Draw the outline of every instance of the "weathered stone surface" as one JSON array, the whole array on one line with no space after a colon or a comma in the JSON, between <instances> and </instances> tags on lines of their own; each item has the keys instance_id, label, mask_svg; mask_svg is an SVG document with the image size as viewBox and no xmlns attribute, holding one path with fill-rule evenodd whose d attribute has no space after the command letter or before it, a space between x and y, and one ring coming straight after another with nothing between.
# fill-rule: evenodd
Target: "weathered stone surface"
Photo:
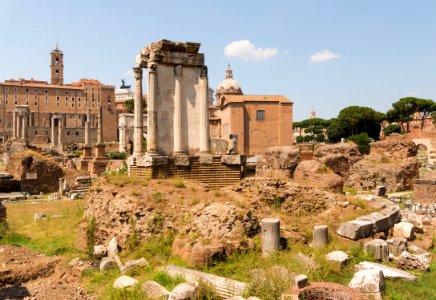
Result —
<instances>
[{"instance_id":1,"label":"weathered stone surface","mask_svg":"<svg viewBox=\"0 0 436 300\"><path fill-rule=\"evenodd\" d=\"M124 267L124 265L121 260L117 254L115 254L114 256L113 254L113 259L116 263L117 265L120 269Z\"/></svg>"},{"instance_id":2,"label":"weathered stone surface","mask_svg":"<svg viewBox=\"0 0 436 300\"><path fill-rule=\"evenodd\" d=\"M106 271L117 267L117 266L116 262L112 259L107 257L105 257L101 260L100 265L100 271Z\"/></svg>"},{"instance_id":3,"label":"weathered stone surface","mask_svg":"<svg viewBox=\"0 0 436 300\"><path fill-rule=\"evenodd\" d=\"M140 259L129 261L126 262L123 267L120 268L121 272L124 273L125 273L130 270L140 267L148 266L150 264L144 258L140 258Z\"/></svg>"},{"instance_id":4,"label":"weathered stone surface","mask_svg":"<svg viewBox=\"0 0 436 300\"><path fill-rule=\"evenodd\" d=\"M367 237L371 236L373 233L373 227L374 223L370 221L362 220L352 220L352 221L341 223L337 231L337 234L344 237L354 240L356 240Z\"/></svg>"},{"instance_id":5,"label":"weathered stone surface","mask_svg":"<svg viewBox=\"0 0 436 300\"><path fill-rule=\"evenodd\" d=\"M191 222L179 230L197 238L193 239L185 238L176 238L173 243L172 248L172 253L181 257L194 265L201 265L208 264L223 257L235 250L244 247L242 240L247 237L252 237L260 230L259 221L250 211L243 210L230 203L211 203L210 205L200 204L196 205L189 211L193 218Z\"/></svg>"},{"instance_id":6,"label":"weathered stone surface","mask_svg":"<svg viewBox=\"0 0 436 300\"><path fill-rule=\"evenodd\" d=\"M429 268L431 260L431 255L430 253L426 253L417 255L412 254L406 251L403 251L400 256L396 259L395 260L396 265L400 268L403 269L415 269L426 270Z\"/></svg>"},{"instance_id":7,"label":"weathered stone surface","mask_svg":"<svg viewBox=\"0 0 436 300\"><path fill-rule=\"evenodd\" d=\"M386 186L377 186L376 189L376 196L384 196L386 193Z\"/></svg>"},{"instance_id":8,"label":"weathered stone surface","mask_svg":"<svg viewBox=\"0 0 436 300\"><path fill-rule=\"evenodd\" d=\"M407 140L403 137L393 135L395 136L390 136L383 140L378 141L371 143L371 155L375 156L375 155L384 157L388 157L392 159L402 159L410 157L415 157L417 154L417 146L413 141Z\"/></svg>"},{"instance_id":9,"label":"weathered stone surface","mask_svg":"<svg viewBox=\"0 0 436 300\"><path fill-rule=\"evenodd\" d=\"M31 194L38 194L41 192L46 193L58 191L59 183L59 178L64 177L64 172L58 163L36 152L29 150L11 156L9 163L7 164L6 171L14 176L14 178L21 180L21 191ZM29 176L30 173L33 176Z\"/></svg>"},{"instance_id":10,"label":"weathered stone surface","mask_svg":"<svg viewBox=\"0 0 436 300\"><path fill-rule=\"evenodd\" d=\"M306 255L300 252L299 251L296 255L296 258L302 262L305 266L305 268L308 272L309 271L313 270L319 267L312 257Z\"/></svg>"},{"instance_id":11,"label":"weathered stone surface","mask_svg":"<svg viewBox=\"0 0 436 300\"><path fill-rule=\"evenodd\" d=\"M369 189L374 189L378 185L382 184L386 186L387 191L392 192L397 192L409 189L412 189L414 180L418 177L418 158L412 157L398 161L390 161L387 157L383 160L375 159L371 156L369 156L364 159L354 164L350 170L350 177L345 181L344 186L352 188L361 189L365 187Z\"/></svg>"},{"instance_id":12,"label":"weathered stone surface","mask_svg":"<svg viewBox=\"0 0 436 300\"><path fill-rule=\"evenodd\" d=\"M389 259L389 251L387 242L383 240L379 239L375 239L373 240L365 243L364 245L364 249L365 253L368 253L372 255L376 260L383 261L388 261Z\"/></svg>"},{"instance_id":13,"label":"weathered stone surface","mask_svg":"<svg viewBox=\"0 0 436 300\"><path fill-rule=\"evenodd\" d=\"M165 288L163 287L158 283L154 281L147 281L142 284L141 289L142 293L147 297L153 299L167 299L170 292Z\"/></svg>"},{"instance_id":14,"label":"weathered stone surface","mask_svg":"<svg viewBox=\"0 0 436 300\"><path fill-rule=\"evenodd\" d=\"M234 296L242 295L248 284L245 283L218 276L173 265L168 265L170 266L166 266L164 270L172 277L181 276L189 283L194 283L203 282L209 285L220 298L225 299Z\"/></svg>"},{"instance_id":15,"label":"weathered stone surface","mask_svg":"<svg viewBox=\"0 0 436 300\"><path fill-rule=\"evenodd\" d=\"M196 295L197 289L196 287L190 284L186 283L182 283L178 285L170 292L168 299L171 300L189 300L194 299L195 295Z\"/></svg>"},{"instance_id":16,"label":"weathered stone surface","mask_svg":"<svg viewBox=\"0 0 436 300\"><path fill-rule=\"evenodd\" d=\"M189 166L190 164L189 156L185 155L175 155L174 158L174 164L177 166Z\"/></svg>"},{"instance_id":17,"label":"weathered stone surface","mask_svg":"<svg viewBox=\"0 0 436 300\"><path fill-rule=\"evenodd\" d=\"M209 154L201 154L199 157L199 164L202 165L211 165L213 162L213 156Z\"/></svg>"},{"instance_id":18,"label":"weathered stone surface","mask_svg":"<svg viewBox=\"0 0 436 300\"><path fill-rule=\"evenodd\" d=\"M95 245L93 249L93 256L97 258L101 258L107 255L107 250L105 246L103 245Z\"/></svg>"},{"instance_id":19,"label":"weathered stone surface","mask_svg":"<svg viewBox=\"0 0 436 300\"><path fill-rule=\"evenodd\" d=\"M276 147L272 147L268 148L266 154L258 158L256 169L256 177L277 178L292 178L295 169L300 161L300 148L291 146L280 146Z\"/></svg>"},{"instance_id":20,"label":"weathered stone surface","mask_svg":"<svg viewBox=\"0 0 436 300\"><path fill-rule=\"evenodd\" d=\"M394 256L399 256L403 251L407 249L407 239L400 237L395 237L387 240L389 250L389 254L391 254Z\"/></svg>"},{"instance_id":21,"label":"weathered stone surface","mask_svg":"<svg viewBox=\"0 0 436 300\"><path fill-rule=\"evenodd\" d=\"M315 160L309 160L300 162L295 170L294 175L294 179L300 181L308 182L315 186L332 192L341 193L343 190L343 180L340 176L336 174L330 169L323 165L319 162Z\"/></svg>"},{"instance_id":22,"label":"weathered stone surface","mask_svg":"<svg viewBox=\"0 0 436 300\"><path fill-rule=\"evenodd\" d=\"M46 219L47 217L45 212L42 212L38 213L38 212L34 214L34 221L37 221L42 219Z\"/></svg>"},{"instance_id":23,"label":"weathered stone surface","mask_svg":"<svg viewBox=\"0 0 436 300\"><path fill-rule=\"evenodd\" d=\"M303 288L309 284L309 281L307 276L303 274L299 274L294 277L294 285L300 289L301 288Z\"/></svg>"},{"instance_id":24,"label":"weathered stone surface","mask_svg":"<svg viewBox=\"0 0 436 300\"><path fill-rule=\"evenodd\" d=\"M313 232L313 239L311 245L312 247L317 248L327 245L328 241L328 229L327 225L317 225L319 226L315 226Z\"/></svg>"},{"instance_id":25,"label":"weathered stone surface","mask_svg":"<svg viewBox=\"0 0 436 300\"><path fill-rule=\"evenodd\" d=\"M123 275L123 276L118 277L115 281L113 285L114 288L118 289L122 289L130 287L135 285L139 282L137 280L128 276Z\"/></svg>"},{"instance_id":26,"label":"weathered stone surface","mask_svg":"<svg viewBox=\"0 0 436 300\"><path fill-rule=\"evenodd\" d=\"M261 233L262 253L263 256L267 256L279 250L280 246L280 219L276 218L265 218L261 220L262 235Z\"/></svg>"},{"instance_id":27,"label":"weathered stone surface","mask_svg":"<svg viewBox=\"0 0 436 300\"><path fill-rule=\"evenodd\" d=\"M355 300L369 300L368 296L352 288L342 285L330 282L315 282L303 288L298 290L294 289L290 289L283 294L281 299L284 300L307 299L320 299Z\"/></svg>"},{"instance_id":28,"label":"weathered stone surface","mask_svg":"<svg viewBox=\"0 0 436 300\"><path fill-rule=\"evenodd\" d=\"M365 270L372 269L379 270L383 271L383 274L385 278L396 278L408 280L416 280L416 276L413 275L405 271L380 264L371 262L367 262L365 261L355 265L355 271Z\"/></svg>"},{"instance_id":29,"label":"weathered stone surface","mask_svg":"<svg viewBox=\"0 0 436 300\"><path fill-rule=\"evenodd\" d=\"M376 299L380 299L380 293L383 289L384 283L384 278L382 270L369 269L371 270L362 270L355 273L350 283L349 282L349 287L356 289L361 292L371 296Z\"/></svg>"},{"instance_id":30,"label":"weathered stone surface","mask_svg":"<svg viewBox=\"0 0 436 300\"><path fill-rule=\"evenodd\" d=\"M334 251L329 253L326 255L326 259L327 261L336 262L340 264L338 265L344 266L347 262L349 259L349 258L348 254L342 251Z\"/></svg>"},{"instance_id":31,"label":"weathered stone surface","mask_svg":"<svg viewBox=\"0 0 436 300\"><path fill-rule=\"evenodd\" d=\"M114 255L118 254L119 250L118 249L118 242L116 238L114 237L113 237L108 244L107 249L107 253L109 258L113 258Z\"/></svg>"},{"instance_id":32,"label":"weathered stone surface","mask_svg":"<svg viewBox=\"0 0 436 300\"><path fill-rule=\"evenodd\" d=\"M314 153L314 159L321 162L336 173L342 177L348 177L349 170L351 166L363 158L362 154L360 153L356 144L352 143L342 143L344 144L322 145L316 147Z\"/></svg>"},{"instance_id":33,"label":"weathered stone surface","mask_svg":"<svg viewBox=\"0 0 436 300\"><path fill-rule=\"evenodd\" d=\"M393 234L394 237L402 237L408 239L406 240L410 240L414 239L414 226L412 223L406 222L401 222L399 223L394 225Z\"/></svg>"},{"instance_id":34,"label":"weathered stone surface","mask_svg":"<svg viewBox=\"0 0 436 300\"><path fill-rule=\"evenodd\" d=\"M222 155L221 157L221 161L223 164L232 165L242 165L244 162L244 157L240 155Z\"/></svg>"},{"instance_id":35,"label":"weathered stone surface","mask_svg":"<svg viewBox=\"0 0 436 300\"><path fill-rule=\"evenodd\" d=\"M225 299L228 300L245 300L245 298L241 296L234 296L230 298Z\"/></svg>"}]
</instances>

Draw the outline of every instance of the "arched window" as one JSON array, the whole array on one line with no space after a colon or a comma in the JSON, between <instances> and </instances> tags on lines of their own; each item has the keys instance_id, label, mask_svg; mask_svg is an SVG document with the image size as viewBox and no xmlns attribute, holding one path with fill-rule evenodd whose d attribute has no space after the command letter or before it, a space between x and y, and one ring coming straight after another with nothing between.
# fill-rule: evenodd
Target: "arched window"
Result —
<instances>
[{"instance_id":1,"label":"arched window","mask_svg":"<svg viewBox=\"0 0 436 300\"><path fill-rule=\"evenodd\" d=\"M265 119L265 111L263 110L257 110L256 113L256 120L259 121L264 121Z\"/></svg>"}]
</instances>

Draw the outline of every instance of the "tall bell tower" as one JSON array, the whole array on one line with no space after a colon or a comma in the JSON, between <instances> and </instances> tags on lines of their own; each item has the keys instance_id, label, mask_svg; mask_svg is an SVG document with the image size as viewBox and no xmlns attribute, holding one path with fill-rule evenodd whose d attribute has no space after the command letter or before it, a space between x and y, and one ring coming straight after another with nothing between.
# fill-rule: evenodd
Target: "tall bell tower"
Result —
<instances>
[{"instance_id":1,"label":"tall bell tower","mask_svg":"<svg viewBox=\"0 0 436 300\"><path fill-rule=\"evenodd\" d=\"M56 85L63 85L63 67L64 69L63 61L63 52L59 49L57 44L56 49L55 49L50 53L51 57L51 66L50 64L51 72L51 84Z\"/></svg>"}]
</instances>

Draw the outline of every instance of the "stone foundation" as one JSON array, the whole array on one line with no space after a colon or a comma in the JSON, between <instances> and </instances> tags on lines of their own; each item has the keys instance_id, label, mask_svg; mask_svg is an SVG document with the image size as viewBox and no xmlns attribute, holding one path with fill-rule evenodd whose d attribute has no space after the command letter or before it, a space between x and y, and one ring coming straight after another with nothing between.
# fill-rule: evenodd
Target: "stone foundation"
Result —
<instances>
[{"instance_id":1,"label":"stone foundation","mask_svg":"<svg viewBox=\"0 0 436 300\"><path fill-rule=\"evenodd\" d=\"M145 164L142 157L139 159L131 157L129 159L129 176L152 178L154 179L161 178L179 178L195 180L209 185L210 188L215 189L235 184L242 178L242 170L241 165L235 165L222 163L221 156L209 156L213 159L205 163L200 163L203 161L202 157L196 156L189 156L189 165L187 166L181 165L176 163L178 157L156 156L151 159L152 160L145 158L146 162Z\"/></svg>"},{"instance_id":2,"label":"stone foundation","mask_svg":"<svg viewBox=\"0 0 436 300\"><path fill-rule=\"evenodd\" d=\"M417 179L414 181L413 190L413 195L415 203L417 203L425 205L431 205L435 203L436 203L436 179L427 180L425 179Z\"/></svg>"}]
</instances>

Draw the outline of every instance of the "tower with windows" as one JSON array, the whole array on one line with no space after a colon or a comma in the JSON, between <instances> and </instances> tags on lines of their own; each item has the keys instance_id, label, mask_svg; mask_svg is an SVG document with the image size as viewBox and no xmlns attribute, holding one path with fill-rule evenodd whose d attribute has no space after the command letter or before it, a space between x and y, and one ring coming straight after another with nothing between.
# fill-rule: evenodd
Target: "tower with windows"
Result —
<instances>
[{"instance_id":1,"label":"tower with windows","mask_svg":"<svg viewBox=\"0 0 436 300\"><path fill-rule=\"evenodd\" d=\"M50 65L51 71L51 84L54 85L63 85L63 66L64 68L63 61L63 52L56 45L56 49L55 49L50 53L51 57L51 67Z\"/></svg>"}]
</instances>

